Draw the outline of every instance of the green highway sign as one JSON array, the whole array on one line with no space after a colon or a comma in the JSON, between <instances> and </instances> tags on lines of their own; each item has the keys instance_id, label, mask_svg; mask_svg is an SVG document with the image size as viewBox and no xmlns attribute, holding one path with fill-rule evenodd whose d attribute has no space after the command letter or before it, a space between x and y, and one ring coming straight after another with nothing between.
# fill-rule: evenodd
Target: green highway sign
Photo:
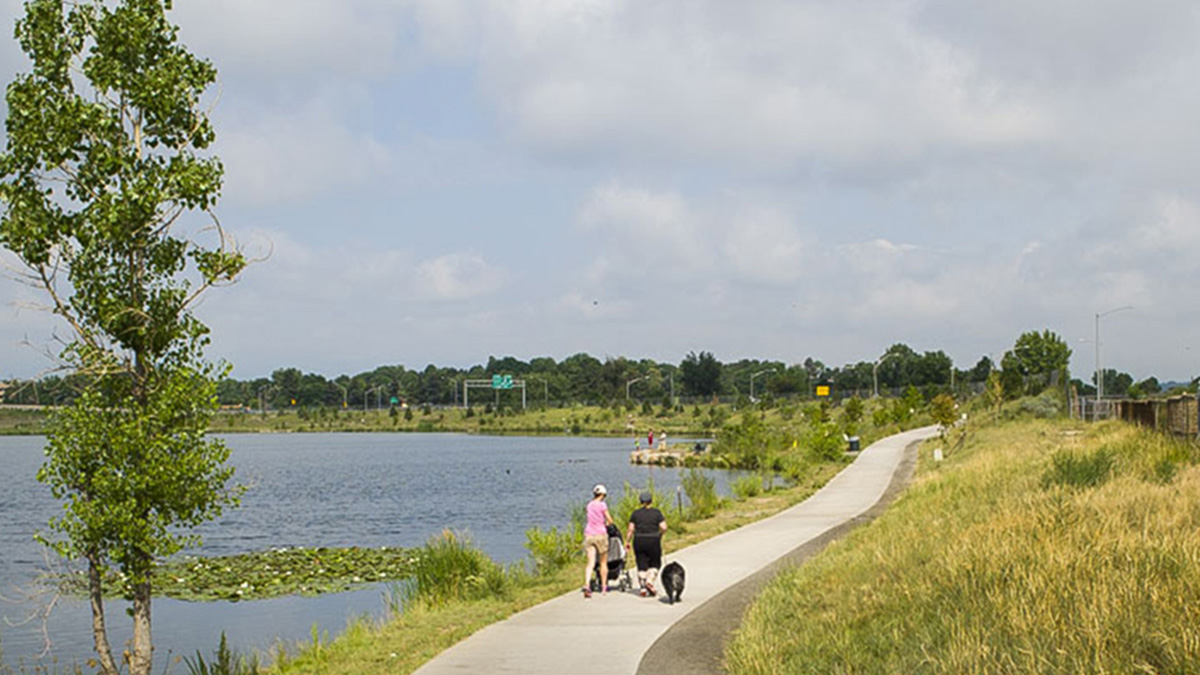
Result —
<instances>
[{"instance_id":1,"label":"green highway sign","mask_svg":"<svg viewBox=\"0 0 1200 675\"><path fill-rule=\"evenodd\" d=\"M513 389L513 375L492 375L492 389Z\"/></svg>"}]
</instances>

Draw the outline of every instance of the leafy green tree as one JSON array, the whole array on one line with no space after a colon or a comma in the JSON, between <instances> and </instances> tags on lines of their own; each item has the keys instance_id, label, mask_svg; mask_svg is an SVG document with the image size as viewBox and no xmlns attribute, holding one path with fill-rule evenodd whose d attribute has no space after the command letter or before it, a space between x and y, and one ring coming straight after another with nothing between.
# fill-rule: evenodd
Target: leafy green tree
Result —
<instances>
[{"instance_id":1,"label":"leafy green tree","mask_svg":"<svg viewBox=\"0 0 1200 675\"><path fill-rule=\"evenodd\" d=\"M863 400L856 396L849 399L843 404L842 419L842 426L846 434L854 436L857 432L858 426L864 416L865 406Z\"/></svg>"},{"instance_id":2,"label":"leafy green tree","mask_svg":"<svg viewBox=\"0 0 1200 675\"><path fill-rule=\"evenodd\" d=\"M53 310L73 331L59 358L84 383L81 395L52 418L47 431L47 460L37 476L65 506L49 525L60 537L48 542L61 555L86 561L95 648L102 673L114 675L120 670L108 639L102 584L103 574L115 565L125 576L122 590L131 601L133 629L127 659L131 675L151 673L151 570L156 560L197 542L189 530L237 501L225 445L204 435L216 405L216 368L203 360L208 330L190 311L206 288L232 281L246 265L211 213L219 193L223 170L219 160L205 154L215 135L199 101L216 76L215 68L178 44L176 27L166 18L170 0L29 0L14 32L33 69L17 76L7 89L7 148L0 160L0 197L5 209L0 225L0 241L25 263L31 281L47 291Z\"/></svg>"},{"instance_id":3,"label":"leafy green tree","mask_svg":"<svg viewBox=\"0 0 1200 675\"><path fill-rule=\"evenodd\" d=\"M946 430L956 422L958 418L957 411L957 404L953 398L947 394L938 394L930 403L930 412L934 422L940 425L940 435L944 440Z\"/></svg>"},{"instance_id":4,"label":"leafy green tree","mask_svg":"<svg viewBox=\"0 0 1200 675\"><path fill-rule=\"evenodd\" d=\"M1133 379L1130 374L1112 369L1104 369L1102 374L1103 376L1104 394L1106 398L1111 397L1121 397L1126 395L1128 390L1133 384Z\"/></svg>"},{"instance_id":5,"label":"leafy green tree","mask_svg":"<svg viewBox=\"0 0 1200 675\"><path fill-rule=\"evenodd\" d=\"M1162 388L1157 378L1153 376L1129 386L1127 393L1129 397L1136 399L1153 396L1162 392Z\"/></svg>"},{"instance_id":6,"label":"leafy green tree","mask_svg":"<svg viewBox=\"0 0 1200 675\"><path fill-rule=\"evenodd\" d=\"M1069 380L1068 365L1072 351L1062 338L1050 330L1045 330L1040 333L1033 331L1024 333L1018 337L1013 349L1006 353L1002 359L1002 368L1019 373L1025 385L1022 393L1035 393L1049 386Z\"/></svg>"},{"instance_id":7,"label":"leafy green tree","mask_svg":"<svg viewBox=\"0 0 1200 675\"><path fill-rule=\"evenodd\" d=\"M994 370L995 366L990 357L984 355L969 372L968 376L971 382L986 382L988 378Z\"/></svg>"},{"instance_id":8,"label":"leafy green tree","mask_svg":"<svg viewBox=\"0 0 1200 675\"><path fill-rule=\"evenodd\" d=\"M681 380L686 391L695 396L711 396L720 393L720 386L722 371L720 363L711 352L701 352L690 352L680 365Z\"/></svg>"},{"instance_id":9,"label":"leafy green tree","mask_svg":"<svg viewBox=\"0 0 1200 675\"><path fill-rule=\"evenodd\" d=\"M1005 386L1001 371L994 371L987 377L985 388L985 395L989 405L994 409L996 415L998 416L1005 398Z\"/></svg>"}]
</instances>

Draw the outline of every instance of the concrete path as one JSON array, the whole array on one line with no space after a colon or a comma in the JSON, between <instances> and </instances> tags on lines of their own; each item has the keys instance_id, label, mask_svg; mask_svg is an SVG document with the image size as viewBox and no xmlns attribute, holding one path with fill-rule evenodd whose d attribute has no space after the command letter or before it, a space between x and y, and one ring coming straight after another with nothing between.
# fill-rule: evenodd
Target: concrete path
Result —
<instances>
[{"instance_id":1,"label":"concrete path","mask_svg":"<svg viewBox=\"0 0 1200 675\"><path fill-rule=\"evenodd\" d=\"M635 674L646 653L663 634L694 610L802 545L870 510L886 493L910 443L935 435L936 427L926 427L883 439L862 451L857 459L808 500L774 516L721 535L665 556L665 562L679 561L687 572L687 585L681 602L671 606L662 599L644 599L632 593L613 593L585 600L579 590L538 605L482 630L440 654L417 671L418 675L470 673L517 673L533 675L592 672Z\"/></svg>"}]
</instances>

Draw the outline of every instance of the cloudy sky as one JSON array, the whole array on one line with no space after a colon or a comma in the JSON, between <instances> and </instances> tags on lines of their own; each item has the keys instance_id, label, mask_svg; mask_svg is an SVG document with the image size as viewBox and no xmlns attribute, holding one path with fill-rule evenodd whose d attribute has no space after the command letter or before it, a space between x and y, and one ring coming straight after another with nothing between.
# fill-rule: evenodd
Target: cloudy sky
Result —
<instances>
[{"instance_id":1,"label":"cloudy sky","mask_svg":"<svg viewBox=\"0 0 1200 675\"><path fill-rule=\"evenodd\" d=\"M963 368L1009 347L1021 331L1051 329L1072 343L1074 374L1087 377L1094 365L1095 314L1130 305L1101 319L1103 363L1142 378L1187 379L1200 374L1200 87L1200 6L1192 0L864 0L858 1L728 0L177 0L173 16L187 45L219 67L221 93L213 114L227 177L218 215L249 251L263 257L238 285L212 293L198 311L216 332L210 355L230 360L243 380L289 365L331 376L386 364L467 366L497 356L564 358L577 352L678 362L690 351L710 350L723 362L748 357L798 362L811 355L833 365L875 358L894 342L947 353ZM49 365L38 352L54 323L24 306L37 297L12 282L0 282L0 377L35 375ZM10 39L0 47L0 76L27 69ZM0 0L8 22L20 13L19 0Z\"/></svg>"}]
</instances>

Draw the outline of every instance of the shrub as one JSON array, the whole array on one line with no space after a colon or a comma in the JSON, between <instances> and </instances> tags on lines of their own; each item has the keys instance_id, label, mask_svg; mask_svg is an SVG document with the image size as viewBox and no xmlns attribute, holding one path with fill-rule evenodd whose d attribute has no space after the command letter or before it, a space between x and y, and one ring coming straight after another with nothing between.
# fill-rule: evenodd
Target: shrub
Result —
<instances>
[{"instance_id":1,"label":"shrub","mask_svg":"<svg viewBox=\"0 0 1200 675\"><path fill-rule=\"evenodd\" d=\"M1018 405L1018 414L1041 419L1051 419L1063 416L1063 410L1061 398L1052 391L1046 391L1036 397L1028 397L1021 399Z\"/></svg>"},{"instance_id":2,"label":"shrub","mask_svg":"<svg viewBox=\"0 0 1200 675\"><path fill-rule=\"evenodd\" d=\"M256 675L260 672L257 656L245 657L228 648L226 636L222 630L218 647L214 655L214 660L210 665L197 650L195 659L184 657L184 661L190 675Z\"/></svg>"},{"instance_id":3,"label":"shrub","mask_svg":"<svg viewBox=\"0 0 1200 675\"><path fill-rule=\"evenodd\" d=\"M696 468L692 468L684 472L681 479L682 486L691 506L686 515L686 520L696 520L709 517L714 514L719 504L720 500L715 488L715 480Z\"/></svg>"},{"instance_id":4,"label":"shrub","mask_svg":"<svg viewBox=\"0 0 1200 675\"><path fill-rule=\"evenodd\" d=\"M406 601L420 601L432 606L438 606L455 599L469 600L498 595L507 595L510 589L509 579L503 567L489 558L486 554L472 544L467 536L445 529L441 534L433 537L418 551Z\"/></svg>"},{"instance_id":5,"label":"shrub","mask_svg":"<svg viewBox=\"0 0 1200 675\"><path fill-rule=\"evenodd\" d=\"M736 479L731 485L731 489L735 497L740 500L751 498L759 495L762 491L763 483L762 478L758 475L745 475Z\"/></svg>"},{"instance_id":6,"label":"shrub","mask_svg":"<svg viewBox=\"0 0 1200 675\"><path fill-rule=\"evenodd\" d=\"M891 414L887 408L882 406L875 409L872 414L872 421L874 426L878 428L885 428L891 421Z\"/></svg>"},{"instance_id":7,"label":"shrub","mask_svg":"<svg viewBox=\"0 0 1200 675\"><path fill-rule=\"evenodd\" d=\"M822 423L814 423L805 433L802 441L805 446L810 457L818 461L832 461L841 458L843 454L843 444L844 440L837 426L833 423L826 422Z\"/></svg>"},{"instance_id":8,"label":"shrub","mask_svg":"<svg viewBox=\"0 0 1200 675\"><path fill-rule=\"evenodd\" d=\"M1069 451L1060 451L1053 454L1051 467L1043 474L1042 481L1043 487L1059 486L1084 488L1097 486L1107 481L1116 468L1116 454L1106 446L1089 453L1077 453Z\"/></svg>"},{"instance_id":9,"label":"shrub","mask_svg":"<svg viewBox=\"0 0 1200 675\"><path fill-rule=\"evenodd\" d=\"M581 551L582 541L582 528L574 524L561 531L556 527L546 530L536 527L526 530L526 547L533 561L535 571L541 575L549 574L571 563Z\"/></svg>"}]
</instances>

